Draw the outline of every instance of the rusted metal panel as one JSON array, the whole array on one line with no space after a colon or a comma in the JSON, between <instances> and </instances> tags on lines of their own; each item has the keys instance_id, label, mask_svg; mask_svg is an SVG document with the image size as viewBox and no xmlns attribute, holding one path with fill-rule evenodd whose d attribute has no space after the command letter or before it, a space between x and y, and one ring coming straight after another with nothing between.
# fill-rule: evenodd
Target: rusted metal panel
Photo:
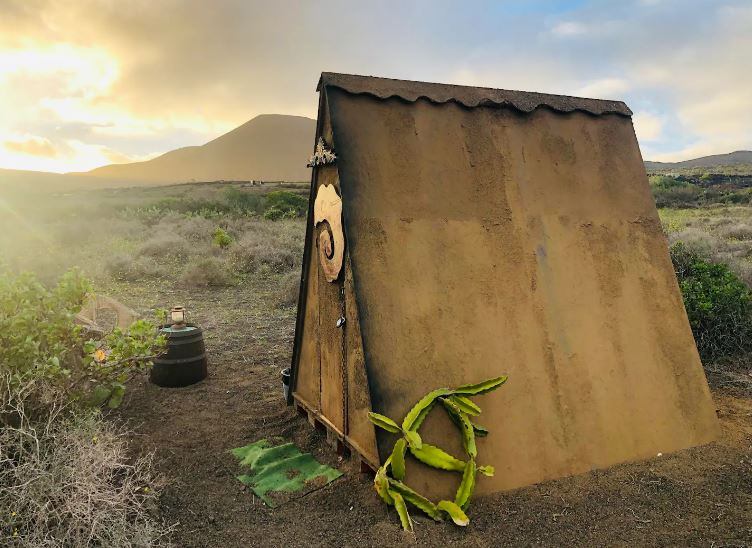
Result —
<instances>
[{"instance_id":1,"label":"rusted metal panel","mask_svg":"<svg viewBox=\"0 0 752 548\"><path fill-rule=\"evenodd\" d=\"M490 436L479 441L479 461L496 466L496 477L478 483L480 493L507 489L709 442L717 435L717 420L660 227L630 119L622 115L561 114L544 107L525 114L511 108L467 108L455 102L385 100L326 87L343 198L345 228L373 410L400 419L426 391L508 373L510 380L501 390L477 399L484 411L479 421L491 429ZM453 447L456 429L441 426L442 416L426 421L426 439L444 447ZM430 496L441 494L426 468L416 464L409 481ZM378 437L378 446L383 460L393 440Z\"/></svg>"}]
</instances>

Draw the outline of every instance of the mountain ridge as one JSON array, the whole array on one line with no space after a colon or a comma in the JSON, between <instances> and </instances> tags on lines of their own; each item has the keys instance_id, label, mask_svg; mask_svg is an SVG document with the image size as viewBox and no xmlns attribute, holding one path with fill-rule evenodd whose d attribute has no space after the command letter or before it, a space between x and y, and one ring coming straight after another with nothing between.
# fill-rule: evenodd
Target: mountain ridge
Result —
<instances>
[{"instance_id":1,"label":"mountain ridge","mask_svg":"<svg viewBox=\"0 0 752 548\"><path fill-rule=\"evenodd\" d=\"M204 144L179 147L147 161L102 166L86 172L57 173L4 169L0 168L0 182L21 185L42 184L62 187L159 185L201 181L246 181L253 180L297 182L310 181L310 170L305 166L314 144L316 121L308 117L277 114L261 114ZM687 168L707 168L742 165L752 165L752 150L739 150L730 153L713 155L676 162L658 162L648 160L644 162L647 171L662 171Z\"/></svg>"},{"instance_id":2,"label":"mountain ridge","mask_svg":"<svg viewBox=\"0 0 752 548\"><path fill-rule=\"evenodd\" d=\"M165 153L153 159L140 162L106 165L78 175L93 176L109 179L130 180L137 183L149 183L160 184L193 181L232 180L305 181L311 179L306 163L313 147L316 121L308 117L274 114L264 114L255 117L230 131L202 145L182 147Z\"/></svg>"},{"instance_id":3,"label":"mountain ridge","mask_svg":"<svg viewBox=\"0 0 752 548\"><path fill-rule=\"evenodd\" d=\"M644 161L646 169L670 169L693 168L707 168L719 166L727 166L748 164L752 164L752 151L746 150L739 150L730 153L705 156L677 162L670 162Z\"/></svg>"}]
</instances>

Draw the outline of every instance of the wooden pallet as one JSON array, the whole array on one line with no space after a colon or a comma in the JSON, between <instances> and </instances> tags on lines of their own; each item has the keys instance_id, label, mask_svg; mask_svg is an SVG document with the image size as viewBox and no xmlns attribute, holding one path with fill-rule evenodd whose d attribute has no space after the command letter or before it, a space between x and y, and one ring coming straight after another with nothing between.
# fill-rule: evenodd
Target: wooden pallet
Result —
<instances>
[{"instance_id":1,"label":"wooden pallet","mask_svg":"<svg viewBox=\"0 0 752 548\"><path fill-rule=\"evenodd\" d=\"M329 421L317 411L310 408L296 397L294 401L294 405L297 412L300 416L305 417L313 428L325 433L327 443L335 450L337 455L344 458L357 459L360 473L374 474L380 465L371 462L365 455L363 451L359 449L358 445L343 434Z\"/></svg>"}]
</instances>

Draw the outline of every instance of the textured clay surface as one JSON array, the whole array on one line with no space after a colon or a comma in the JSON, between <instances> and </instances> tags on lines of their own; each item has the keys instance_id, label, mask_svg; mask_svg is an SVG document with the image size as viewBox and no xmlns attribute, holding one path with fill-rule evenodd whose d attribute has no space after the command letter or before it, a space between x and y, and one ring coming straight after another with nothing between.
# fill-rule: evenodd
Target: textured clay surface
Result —
<instances>
[{"instance_id":1,"label":"textured clay surface","mask_svg":"<svg viewBox=\"0 0 752 548\"><path fill-rule=\"evenodd\" d=\"M351 262L373 410L401 419L412 404L432 388L476 381L506 373L511 380L496 393L476 398L484 411L479 420L492 434L479 442L479 462L496 465L496 477L479 481L478 493L505 490L706 443L717 436L717 421L649 189L630 117L614 114L558 113L544 107L525 114L511 108L466 108L454 102L438 104L419 99L412 103L326 88L343 201L348 254ZM409 484L429 496L451 496L455 486L438 473L410 462ZM424 438L461 456L456 430L437 408L423 426ZM380 431L377 445L383 461L394 441Z\"/></svg>"}]
</instances>

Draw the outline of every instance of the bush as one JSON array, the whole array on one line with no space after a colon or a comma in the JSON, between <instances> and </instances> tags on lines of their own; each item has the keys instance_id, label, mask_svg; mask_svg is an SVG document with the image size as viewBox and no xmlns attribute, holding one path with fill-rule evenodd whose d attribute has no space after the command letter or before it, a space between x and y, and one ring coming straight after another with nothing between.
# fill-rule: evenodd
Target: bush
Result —
<instances>
[{"instance_id":1,"label":"bush","mask_svg":"<svg viewBox=\"0 0 752 548\"><path fill-rule=\"evenodd\" d=\"M246 192L232 185L225 190L225 199L228 205L231 209L244 214L255 213L259 213L262 208L262 198L260 194L256 192Z\"/></svg>"},{"instance_id":2,"label":"bush","mask_svg":"<svg viewBox=\"0 0 752 548\"><path fill-rule=\"evenodd\" d=\"M724 264L709 262L680 242L671 246L671 256L682 293L684 304L699 352L703 360L712 361L722 358L735 356L752 350L752 295L749 288Z\"/></svg>"},{"instance_id":3,"label":"bush","mask_svg":"<svg viewBox=\"0 0 752 548\"><path fill-rule=\"evenodd\" d=\"M189 253L189 248L188 244L184 238L174 233L163 231L159 231L150 238L139 250L139 254L157 259L166 257L175 258L181 258L186 257Z\"/></svg>"},{"instance_id":4,"label":"bush","mask_svg":"<svg viewBox=\"0 0 752 548\"><path fill-rule=\"evenodd\" d=\"M299 271L290 271L280 279L279 286L276 295L277 304L281 307L291 307L297 305L299 296L300 284L300 278L301 276Z\"/></svg>"},{"instance_id":5,"label":"bush","mask_svg":"<svg viewBox=\"0 0 752 548\"><path fill-rule=\"evenodd\" d=\"M290 218L301 217L307 214L308 200L304 197L289 191L274 191L266 195L265 200L266 209L264 213L264 218L271 220L277 220L285 218Z\"/></svg>"},{"instance_id":6,"label":"bush","mask_svg":"<svg viewBox=\"0 0 752 548\"><path fill-rule=\"evenodd\" d=\"M96 405L107 403L112 407L117 407L122 399L125 388L124 384L133 374L146 370L151 364L151 358L163 350L165 338L158 335L155 324L141 320L134 322L127 332L116 329L99 340L89 338L81 326L76 324L75 316L81 309L90 291L90 284L75 271L67 272L53 289L45 287L31 274L16 275L6 271L0 273L0 364L14 387L30 383L39 388L52 387L76 403ZM42 398L38 396L36 405L44 408Z\"/></svg>"},{"instance_id":7,"label":"bush","mask_svg":"<svg viewBox=\"0 0 752 548\"><path fill-rule=\"evenodd\" d=\"M225 261L212 257L208 257L193 261L186 265L180 280L184 285L198 287L215 287L232 285L233 278Z\"/></svg>"},{"instance_id":8,"label":"bush","mask_svg":"<svg viewBox=\"0 0 752 548\"><path fill-rule=\"evenodd\" d=\"M215 216L220 215L229 211L228 205L218 202L200 198L172 197L168 197L159 201L153 206L159 210L165 212L175 212L187 215Z\"/></svg>"},{"instance_id":9,"label":"bush","mask_svg":"<svg viewBox=\"0 0 752 548\"><path fill-rule=\"evenodd\" d=\"M151 278L159 278L165 276L165 270L152 260L146 260L141 257L137 258L124 254L118 254L109 258L105 264L105 271L116 280L136 282Z\"/></svg>"},{"instance_id":10,"label":"bush","mask_svg":"<svg viewBox=\"0 0 752 548\"><path fill-rule=\"evenodd\" d=\"M217 246L221 249L227 248L234 241L232 237L223 229L221 227L217 227L213 233L212 239L212 243Z\"/></svg>"},{"instance_id":11,"label":"bush","mask_svg":"<svg viewBox=\"0 0 752 548\"><path fill-rule=\"evenodd\" d=\"M671 243L681 242L686 249L704 258L712 258L713 254L723 247L723 242L718 238L709 232L701 229L691 227L670 234L669 239Z\"/></svg>"},{"instance_id":12,"label":"bush","mask_svg":"<svg viewBox=\"0 0 752 548\"><path fill-rule=\"evenodd\" d=\"M723 237L738 240L752 240L752 226L744 223L736 223L724 227L720 232Z\"/></svg>"},{"instance_id":13,"label":"bush","mask_svg":"<svg viewBox=\"0 0 752 548\"><path fill-rule=\"evenodd\" d=\"M702 190L697 186L682 179L668 176L658 175L649 177L650 184L656 203L657 207L693 207L697 205L702 195Z\"/></svg>"},{"instance_id":14,"label":"bush","mask_svg":"<svg viewBox=\"0 0 752 548\"><path fill-rule=\"evenodd\" d=\"M301 256L286 248L273 245L274 242L260 243L251 243L245 242L234 249L233 260L236 269L241 272L250 274L259 272L264 267L273 272L279 273L283 273L295 268Z\"/></svg>"},{"instance_id":15,"label":"bush","mask_svg":"<svg viewBox=\"0 0 752 548\"><path fill-rule=\"evenodd\" d=\"M132 461L128 458L125 434L118 432L116 425L104 421L98 410L81 410L70 412L59 398L51 413L33 421L25 409L27 395L35 391L27 386L14 386L8 374L0 376L0 408L12 408L17 419L15 425L0 427L0 543L4 546L110 546L114 547L167 545L166 536L170 530L156 518L157 494L162 481L154 472L151 455Z\"/></svg>"},{"instance_id":16,"label":"bush","mask_svg":"<svg viewBox=\"0 0 752 548\"><path fill-rule=\"evenodd\" d=\"M192 242L200 242L206 240L206 235L211 233L216 226L216 223L206 218L199 216L192 216L188 217L176 214L171 214L162 218L154 228L155 232L171 232L184 238Z\"/></svg>"},{"instance_id":17,"label":"bush","mask_svg":"<svg viewBox=\"0 0 752 548\"><path fill-rule=\"evenodd\" d=\"M654 189L653 192L657 207L669 207L680 208L693 207L697 206L702 194L701 189L694 185L688 184L685 186L680 186L659 190Z\"/></svg>"},{"instance_id":18,"label":"bush","mask_svg":"<svg viewBox=\"0 0 752 548\"><path fill-rule=\"evenodd\" d=\"M275 221L291 216L290 212L283 211L283 210L275 206L274 206L267 209L264 213L263 217L268 220Z\"/></svg>"}]
</instances>

